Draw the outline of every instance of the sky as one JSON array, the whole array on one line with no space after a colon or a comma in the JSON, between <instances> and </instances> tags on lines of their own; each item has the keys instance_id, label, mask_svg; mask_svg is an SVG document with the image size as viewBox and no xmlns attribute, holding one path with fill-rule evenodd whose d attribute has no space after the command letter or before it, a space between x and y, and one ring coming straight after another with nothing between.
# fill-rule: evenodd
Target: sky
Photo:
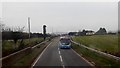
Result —
<instances>
[{"instance_id":1,"label":"sky","mask_svg":"<svg viewBox=\"0 0 120 68\"><path fill-rule=\"evenodd\" d=\"M3 2L116 2L120 1L120 0L0 0Z\"/></svg>"},{"instance_id":2,"label":"sky","mask_svg":"<svg viewBox=\"0 0 120 68\"><path fill-rule=\"evenodd\" d=\"M13 27L19 26L21 27L25 26L25 31L28 31L27 18L30 17L31 25L31 32L42 32L42 26L45 25L47 26L47 31L48 33L55 32L64 32L77 31L81 30L86 29L97 31L100 27L102 27L106 28L107 31L114 31L118 30L118 3L116 2L3 2L2 5L2 19L4 24L8 26Z\"/></svg>"}]
</instances>

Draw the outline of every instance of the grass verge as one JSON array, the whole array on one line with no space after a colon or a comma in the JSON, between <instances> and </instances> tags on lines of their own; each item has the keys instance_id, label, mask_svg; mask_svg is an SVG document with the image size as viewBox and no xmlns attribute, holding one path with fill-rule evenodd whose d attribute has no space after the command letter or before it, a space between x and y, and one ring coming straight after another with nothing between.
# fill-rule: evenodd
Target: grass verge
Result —
<instances>
[{"instance_id":1,"label":"grass verge","mask_svg":"<svg viewBox=\"0 0 120 68\"><path fill-rule=\"evenodd\" d=\"M95 52L94 52L82 47L72 43L72 45L73 49L83 57L91 62L94 62L95 64L94 63L95 67L100 68L98 67L102 68L100 67L105 68L120 68L120 61L117 61L113 59L99 54Z\"/></svg>"},{"instance_id":2,"label":"grass verge","mask_svg":"<svg viewBox=\"0 0 120 68\"><path fill-rule=\"evenodd\" d=\"M118 56L119 56L120 50L119 52L119 48L118 45L119 47L118 42L118 35L95 35L91 36L79 36L73 37L73 40L77 42L87 46L95 49L98 50L111 54Z\"/></svg>"},{"instance_id":3,"label":"grass verge","mask_svg":"<svg viewBox=\"0 0 120 68\"><path fill-rule=\"evenodd\" d=\"M50 42L50 41L46 43L44 43L40 45L35 48L28 50L27 53L21 56L14 56L14 58L10 58L13 60L9 62L7 62L7 65L4 65L3 68L22 68L20 67L25 68L30 68L31 66L31 65L37 57L44 49ZM19 59L16 59L17 58Z\"/></svg>"},{"instance_id":4,"label":"grass verge","mask_svg":"<svg viewBox=\"0 0 120 68\"><path fill-rule=\"evenodd\" d=\"M2 43L2 50L3 56L2 54L3 57L8 55L14 52L19 50L20 40L18 40L17 44L16 42L17 48L15 48L15 45L13 40L4 40ZM26 47L33 46L43 41L43 38L31 38L29 42L29 39L24 39L23 42L23 47L25 48Z\"/></svg>"}]
</instances>

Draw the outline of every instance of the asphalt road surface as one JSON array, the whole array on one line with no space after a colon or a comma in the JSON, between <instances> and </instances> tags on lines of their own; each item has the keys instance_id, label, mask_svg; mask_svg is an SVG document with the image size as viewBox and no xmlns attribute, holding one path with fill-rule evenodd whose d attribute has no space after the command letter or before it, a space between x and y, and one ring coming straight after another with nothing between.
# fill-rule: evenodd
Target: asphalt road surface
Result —
<instances>
[{"instance_id":1,"label":"asphalt road surface","mask_svg":"<svg viewBox=\"0 0 120 68\"><path fill-rule=\"evenodd\" d=\"M86 61L82 58L76 53L71 49L59 49L58 44L59 46L59 38L57 38L53 39L53 40L44 50L40 55L36 61L33 65L34 68L37 68L35 67L40 68L82 68L80 67L85 68L91 68L92 66Z\"/></svg>"}]
</instances>

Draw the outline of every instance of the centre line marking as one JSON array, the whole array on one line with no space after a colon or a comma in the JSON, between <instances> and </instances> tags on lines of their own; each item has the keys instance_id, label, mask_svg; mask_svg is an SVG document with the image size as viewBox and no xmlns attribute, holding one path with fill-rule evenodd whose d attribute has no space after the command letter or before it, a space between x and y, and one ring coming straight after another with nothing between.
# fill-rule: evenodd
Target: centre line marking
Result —
<instances>
[{"instance_id":1,"label":"centre line marking","mask_svg":"<svg viewBox=\"0 0 120 68\"><path fill-rule=\"evenodd\" d=\"M60 55L60 60L63 68L65 68L63 61L61 54Z\"/></svg>"},{"instance_id":2,"label":"centre line marking","mask_svg":"<svg viewBox=\"0 0 120 68\"><path fill-rule=\"evenodd\" d=\"M58 49L59 51L59 48Z\"/></svg>"},{"instance_id":3,"label":"centre line marking","mask_svg":"<svg viewBox=\"0 0 120 68\"><path fill-rule=\"evenodd\" d=\"M59 54L60 56L60 60L63 68L65 68L62 57L61 53L58 47Z\"/></svg>"},{"instance_id":4,"label":"centre line marking","mask_svg":"<svg viewBox=\"0 0 120 68\"><path fill-rule=\"evenodd\" d=\"M60 52L59 50L59 54L60 56Z\"/></svg>"},{"instance_id":5,"label":"centre line marking","mask_svg":"<svg viewBox=\"0 0 120 68\"><path fill-rule=\"evenodd\" d=\"M61 55L60 54L60 59L62 63L63 61Z\"/></svg>"}]
</instances>

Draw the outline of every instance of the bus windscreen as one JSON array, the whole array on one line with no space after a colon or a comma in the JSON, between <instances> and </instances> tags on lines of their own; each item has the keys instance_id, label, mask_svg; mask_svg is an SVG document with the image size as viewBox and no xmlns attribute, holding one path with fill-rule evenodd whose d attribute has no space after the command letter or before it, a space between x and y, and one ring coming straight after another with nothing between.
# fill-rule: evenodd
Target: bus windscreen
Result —
<instances>
[{"instance_id":1,"label":"bus windscreen","mask_svg":"<svg viewBox=\"0 0 120 68\"><path fill-rule=\"evenodd\" d=\"M61 44L68 45L70 44L70 39L62 39L60 40Z\"/></svg>"}]
</instances>

